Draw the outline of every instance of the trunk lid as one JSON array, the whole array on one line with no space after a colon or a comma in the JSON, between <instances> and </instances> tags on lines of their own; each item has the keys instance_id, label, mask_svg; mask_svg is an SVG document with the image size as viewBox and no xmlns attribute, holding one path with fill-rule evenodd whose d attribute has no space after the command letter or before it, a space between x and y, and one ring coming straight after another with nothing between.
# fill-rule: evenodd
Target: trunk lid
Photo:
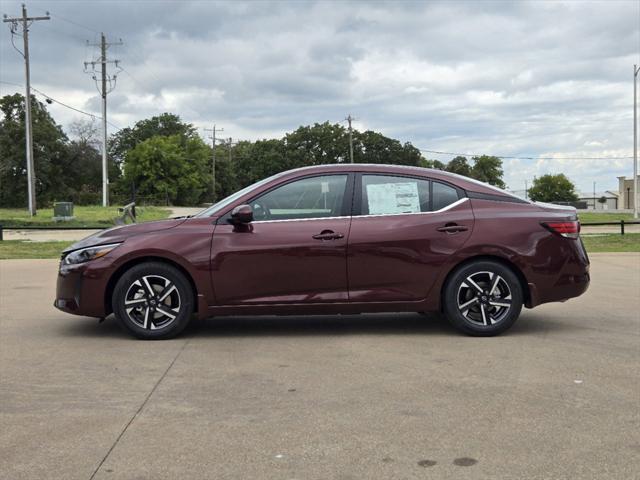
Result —
<instances>
[{"instance_id":1,"label":"trunk lid","mask_svg":"<svg viewBox=\"0 0 640 480\"><path fill-rule=\"evenodd\" d=\"M575 207L567 205L560 205L542 202L532 202L537 206L546 211L557 213L565 214L571 216L577 217L577 211Z\"/></svg>"}]
</instances>

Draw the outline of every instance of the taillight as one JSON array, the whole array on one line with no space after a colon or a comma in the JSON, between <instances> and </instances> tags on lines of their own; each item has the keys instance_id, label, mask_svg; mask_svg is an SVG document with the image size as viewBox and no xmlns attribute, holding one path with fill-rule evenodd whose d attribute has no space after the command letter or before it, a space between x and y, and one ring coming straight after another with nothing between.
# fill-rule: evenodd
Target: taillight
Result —
<instances>
[{"instance_id":1,"label":"taillight","mask_svg":"<svg viewBox=\"0 0 640 480\"><path fill-rule=\"evenodd\" d=\"M543 222L542 225L546 228L552 232L560 235L567 238L578 238L580 230L580 221L566 221L564 222Z\"/></svg>"}]
</instances>

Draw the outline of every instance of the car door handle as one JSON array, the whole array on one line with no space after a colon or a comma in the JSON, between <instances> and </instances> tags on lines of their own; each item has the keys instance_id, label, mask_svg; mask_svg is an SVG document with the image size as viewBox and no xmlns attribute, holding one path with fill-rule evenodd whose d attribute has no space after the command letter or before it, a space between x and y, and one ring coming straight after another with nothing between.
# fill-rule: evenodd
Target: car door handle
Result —
<instances>
[{"instance_id":1,"label":"car door handle","mask_svg":"<svg viewBox=\"0 0 640 480\"><path fill-rule=\"evenodd\" d=\"M343 234L334 232L330 230L324 230L320 233L312 236L312 238L316 239L317 240L331 240L340 239L344 237L344 235Z\"/></svg>"},{"instance_id":2,"label":"car door handle","mask_svg":"<svg viewBox=\"0 0 640 480\"><path fill-rule=\"evenodd\" d=\"M447 224L447 225L437 228L437 231L447 233L456 233L469 230L468 229L468 227L462 225L452 224Z\"/></svg>"}]
</instances>

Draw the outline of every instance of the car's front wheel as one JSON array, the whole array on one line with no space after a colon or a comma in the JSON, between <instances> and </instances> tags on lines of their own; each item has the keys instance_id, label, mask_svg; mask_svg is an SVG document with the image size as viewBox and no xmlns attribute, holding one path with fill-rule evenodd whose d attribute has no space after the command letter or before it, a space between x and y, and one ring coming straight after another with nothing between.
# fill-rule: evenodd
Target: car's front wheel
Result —
<instances>
[{"instance_id":1,"label":"car's front wheel","mask_svg":"<svg viewBox=\"0 0 640 480\"><path fill-rule=\"evenodd\" d=\"M477 336L492 336L502 333L513 325L519 316L523 305L523 297L522 288L518 279L514 272L506 266L500 263L491 261L477 261L465 265L454 272L447 282L444 293L444 311L449 321L459 330L467 334Z\"/></svg>"},{"instance_id":2,"label":"car's front wheel","mask_svg":"<svg viewBox=\"0 0 640 480\"><path fill-rule=\"evenodd\" d=\"M119 279L114 289L112 300L112 306L116 317L123 327L135 336L141 339L165 339L174 337L180 333L187 325L193 312L193 292L189 282L181 272L173 266L159 262L149 262L136 265L125 272Z\"/></svg>"}]
</instances>

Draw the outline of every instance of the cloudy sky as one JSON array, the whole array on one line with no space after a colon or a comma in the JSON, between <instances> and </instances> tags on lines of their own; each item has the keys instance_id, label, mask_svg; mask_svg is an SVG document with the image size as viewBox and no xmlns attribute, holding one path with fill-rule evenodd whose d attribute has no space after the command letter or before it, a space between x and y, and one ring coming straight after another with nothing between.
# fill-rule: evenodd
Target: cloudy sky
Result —
<instances>
[{"instance_id":1,"label":"cloudy sky","mask_svg":"<svg viewBox=\"0 0 640 480\"><path fill-rule=\"evenodd\" d=\"M111 41L122 39L123 45L110 47L109 55L123 63L115 91L109 97L110 121L119 128L167 110L202 128L215 122L236 140L278 137L302 124L327 121L338 122L351 112L357 129L373 129L426 150L521 157L504 160L505 178L511 189L524 189L524 181L545 173L565 173L583 190L617 189L616 175L632 175L633 63L640 63L640 0L507 2L479 1L422 2L270 1L234 2L190 1L26 1L29 15L51 14L51 21L38 22L30 28L32 86L65 104L100 115L100 102L92 78L83 72L83 62L97 58L97 51L85 43L98 41L100 31ZM13 49L7 23L0 35L0 94L14 93L24 81L22 59ZM83 115L53 103L49 110L63 127ZM20 13L20 1L0 0L0 12L14 17ZM448 161L452 156L424 152L426 157Z\"/></svg>"}]
</instances>

